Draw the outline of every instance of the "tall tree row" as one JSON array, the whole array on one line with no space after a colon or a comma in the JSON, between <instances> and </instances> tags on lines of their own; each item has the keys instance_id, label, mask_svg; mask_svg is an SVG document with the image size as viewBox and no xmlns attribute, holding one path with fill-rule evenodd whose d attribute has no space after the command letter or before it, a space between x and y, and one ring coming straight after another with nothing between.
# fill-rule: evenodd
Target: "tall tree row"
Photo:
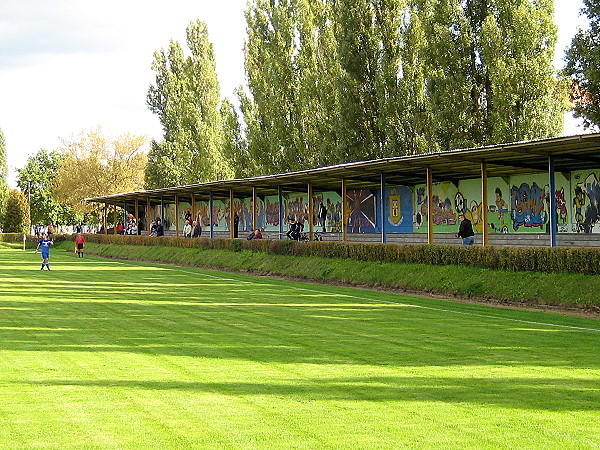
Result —
<instances>
[{"instance_id":1,"label":"tall tree row","mask_svg":"<svg viewBox=\"0 0 600 450\"><path fill-rule=\"evenodd\" d=\"M248 86L251 96L239 93L250 151L262 171L268 173L296 170L339 160L334 156L339 146L336 125L339 102L337 83L341 74L340 66L335 56L336 50L333 25L330 19L329 5L319 0L284 0L277 2L266 0L257 0L247 11L248 34L245 51Z\"/></svg>"},{"instance_id":2,"label":"tall tree row","mask_svg":"<svg viewBox=\"0 0 600 450\"><path fill-rule=\"evenodd\" d=\"M556 35L552 0L288 0L254 0L247 10L248 34L246 49L246 66L249 94L241 97L250 154L256 154L265 172L300 169L325 164L553 136L560 134L565 106L552 65Z\"/></svg>"},{"instance_id":3,"label":"tall tree row","mask_svg":"<svg viewBox=\"0 0 600 450\"><path fill-rule=\"evenodd\" d=\"M156 83L149 88L147 99L148 107L158 116L164 131L163 141L152 142L146 174L146 186L152 188L197 183L231 176L231 171L224 157L222 148L223 140L222 118L219 111L220 93L215 67L214 54L212 46L208 39L208 31L205 23L199 20L191 23L186 30L187 53L177 41L171 41L167 50L163 49L155 52L152 67L156 75Z\"/></svg>"},{"instance_id":4,"label":"tall tree row","mask_svg":"<svg viewBox=\"0 0 600 450\"><path fill-rule=\"evenodd\" d=\"M562 131L562 115L564 104L559 97L558 81L554 74L552 63L556 41L556 28L553 22L553 0L468 0L458 3L440 1L432 2L432 14L427 26L429 44L427 67L435 71L430 78L431 88L432 112L440 111L439 142L442 148L488 144L554 136Z\"/></svg>"}]
</instances>

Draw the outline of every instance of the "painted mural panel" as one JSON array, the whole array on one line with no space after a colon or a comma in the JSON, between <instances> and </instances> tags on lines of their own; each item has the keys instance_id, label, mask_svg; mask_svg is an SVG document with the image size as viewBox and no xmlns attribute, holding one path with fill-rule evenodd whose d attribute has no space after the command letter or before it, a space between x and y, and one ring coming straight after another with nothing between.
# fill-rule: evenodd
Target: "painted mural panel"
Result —
<instances>
[{"instance_id":1,"label":"painted mural panel","mask_svg":"<svg viewBox=\"0 0 600 450\"><path fill-rule=\"evenodd\" d=\"M376 198L374 193L369 190L348 190L346 194L348 205L348 212L347 233L372 233L376 231Z\"/></svg>"},{"instance_id":2,"label":"painted mural panel","mask_svg":"<svg viewBox=\"0 0 600 450\"><path fill-rule=\"evenodd\" d=\"M213 226L215 231L222 231L229 230L229 220L228 222L229 214L228 201L226 202L219 200L213 200Z\"/></svg>"},{"instance_id":3,"label":"painted mural panel","mask_svg":"<svg viewBox=\"0 0 600 450\"><path fill-rule=\"evenodd\" d=\"M406 186L396 186L385 189L384 217L387 222L385 230L389 233L413 233L413 194L410 188Z\"/></svg>"},{"instance_id":4,"label":"painted mural panel","mask_svg":"<svg viewBox=\"0 0 600 450\"><path fill-rule=\"evenodd\" d=\"M196 216L195 220L197 220L202 228L204 233L204 229L208 229L210 226L209 202L205 201L196 201Z\"/></svg>"},{"instance_id":5,"label":"painted mural panel","mask_svg":"<svg viewBox=\"0 0 600 450\"><path fill-rule=\"evenodd\" d=\"M163 220L163 224L164 230L175 231L175 204L171 203L165 203L164 207Z\"/></svg>"},{"instance_id":6,"label":"painted mural panel","mask_svg":"<svg viewBox=\"0 0 600 450\"><path fill-rule=\"evenodd\" d=\"M239 204L241 209L238 213L240 218L239 225L239 231L251 231L253 228L253 212L252 197L248 197L241 200ZM264 201L257 197L257 227L264 231Z\"/></svg>"},{"instance_id":7,"label":"painted mural panel","mask_svg":"<svg viewBox=\"0 0 600 450\"><path fill-rule=\"evenodd\" d=\"M213 227L215 231L230 231L229 201L227 200L223 201L214 199L213 202ZM197 216L197 220L199 220L204 232L210 228L210 203L207 201L196 201ZM238 228L239 231L244 231L246 226L251 226L252 222L252 218L248 223L251 225L246 225L246 210L247 206L245 204L246 199L235 199L235 210L240 218Z\"/></svg>"},{"instance_id":8,"label":"painted mural panel","mask_svg":"<svg viewBox=\"0 0 600 450\"><path fill-rule=\"evenodd\" d=\"M191 221L192 220L193 220L191 216L191 204L186 202L179 202L178 214L179 216L178 220L179 224L179 230L181 234L182 232L186 222L186 217L189 217Z\"/></svg>"},{"instance_id":9,"label":"painted mural panel","mask_svg":"<svg viewBox=\"0 0 600 450\"><path fill-rule=\"evenodd\" d=\"M550 204L548 174L530 174L526 175L511 177L510 182L511 187L510 192L511 225L514 232L544 232L548 231ZM556 188L555 195L557 215L558 232L569 232L569 215L567 205L569 201L569 183L563 174L555 173L555 180Z\"/></svg>"},{"instance_id":10,"label":"painted mural panel","mask_svg":"<svg viewBox=\"0 0 600 450\"><path fill-rule=\"evenodd\" d=\"M594 169L595 170L576 171L572 172L571 183L573 223L572 231L582 233L600 233L600 170Z\"/></svg>"},{"instance_id":11,"label":"painted mural panel","mask_svg":"<svg viewBox=\"0 0 600 450\"><path fill-rule=\"evenodd\" d=\"M498 177L491 177L487 179L488 215L488 221L489 227L488 231L492 233L508 233L511 229L510 200L510 189L508 180Z\"/></svg>"},{"instance_id":12,"label":"painted mural panel","mask_svg":"<svg viewBox=\"0 0 600 450\"><path fill-rule=\"evenodd\" d=\"M313 222L316 230L319 224L318 216L319 206L322 201L327 210L326 229L327 232L342 232L342 200L340 195L334 191L329 192L323 192L313 195L314 208L313 217Z\"/></svg>"},{"instance_id":13,"label":"painted mural panel","mask_svg":"<svg viewBox=\"0 0 600 450\"><path fill-rule=\"evenodd\" d=\"M307 222L308 218L308 193L291 193L286 195L284 200L285 206L285 214L286 220L293 219L302 221Z\"/></svg>"},{"instance_id":14,"label":"painted mural panel","mask_svg":"<svg viewBox=\"0 0 600 450\"><path fill-rule=\"evenodd\" d=\"M279 231L279 196L266 196L264 199L264 230L269 231Z\"/></svg>"},{"instance_id":15,"label":"painted mural panel","mask_svg":"<svg viewBox=\"0 0 600 450\"><path fill-rule=\"evenodd\" d=\"M566 233L571 232L572 228L571 224L572 216L569 209L569 205L571 201L571 196L570 181L561 173L555 173L555 196L558 231L560 233ZM547 182L546 192L549 192L549 182ZM549 200L546 207L550 210Z\"/></svg>"},{"instance_id":16,"label":"painted mural panel","mask_svg":"<svg viewBox=\"0 0 600 450\"><path fill-rule=\"evenodd\" d=\"M462 209L462 203L457 206L457 188L452 182L439 182L433 184L432 188L433 194L433 200L432 204L433 214L434 232L440 233L447 232L456 232L457 224L457 215L456 210L459 205ZM428 201L426 184L415 186L415 212L413 220L414 232L427 232L428 214Z\"/></svg>"},{"instance_id":17,"label":"painted mural panel","mask_svg":"<svg viewBox=\"0 0 600 450\"><path fill-rule=\"evenodd\" d=\"M455 223L450 231L455 232L458 230L458 215L462 213L465 217L471 221L474 230L477 234L483 232L484 225L483 218L483 210L481 190L481 179L478 178L459 181L458 190L455 196Z\"/></svg>"}]
</instances>

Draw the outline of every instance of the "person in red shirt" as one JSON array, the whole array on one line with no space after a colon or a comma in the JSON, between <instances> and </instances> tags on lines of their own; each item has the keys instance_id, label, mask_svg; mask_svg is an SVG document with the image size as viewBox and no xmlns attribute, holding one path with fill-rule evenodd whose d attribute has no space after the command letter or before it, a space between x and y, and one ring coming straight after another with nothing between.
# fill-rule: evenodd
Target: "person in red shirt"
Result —
<instances>
[{"instance_id":1,"label":"person in red shirt","mask_svg":"<svg viewBox=\"0 0 600 450\"><path fill-rule=\"evenodd\" d=\"M79 258L83 258L83 250L85 246L85 239L83 235L78 233L75 239L75 249L77 253Z\"/></svg>"}]
</instances>

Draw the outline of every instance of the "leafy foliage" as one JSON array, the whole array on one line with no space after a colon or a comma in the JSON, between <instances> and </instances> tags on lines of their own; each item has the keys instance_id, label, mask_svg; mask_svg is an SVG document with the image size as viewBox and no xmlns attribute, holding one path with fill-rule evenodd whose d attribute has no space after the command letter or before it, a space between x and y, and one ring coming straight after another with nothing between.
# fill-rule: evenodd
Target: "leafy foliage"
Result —
<instances>
[{"instance_id":1,"label":"leafy foliage","mask_svg":"<svg viewBox=\"0 0 600 450\"><path fill-rule=\"evenodd\" d=\"M18 170L17 187L29 197L31 210L31 219L32 223L46 224L55 223L68 223L73 221L74 213L72 209L58 201L55 194L54 183L59 170L60 165L64 158L58 151L48 151L41 148L38 153L29 157L26 164L23 168Z\"/></svg>"},{"instance_id":2,"label":"leafy foliage","mask_svg":"<svg viewBox=\"0 0 600 450\"><path fill-rule=\"evenodd\" d=\"M54 181L54 192L58 201L81 213L97 213L96 209L100 205L84 203L85 198L139 190L143 189L144 175L147 162L147 155L145 151L147 138L126 133L113 140L106 138L99 129L94 131L82 132L76 137L70 140L64 139L60 150L61 156L58 173Z\"/></svg>"},{"instance_id":3,"label":"leafy foliage","mask_svg":"<svg viewBox=\"0 0 600 450\"><path fill-rule=\"evenodd\" d=\"M221 116L218 107L220 99L219 85L216 74L213 48L208 39L208 30L206 24L199 20L191 23L187 28L187 46L191 55L186 56L179 42L171 41L167 50L163 49L155 52L152 67L156 75L155 84L150 86L147 95L147 103L151 111L158 116L164 131L164 139L160 142L152 142L150 152L148 156L149 162L145 177L146 187L153 188L189 184L229 177L231 172L223 156L221 147L223 136Z\"/></svg>"},{"instance_id":4,"label":"leafy foliage","mask_svg":"<svg viewBox=\"0 0 600 450\"><path fill-rule=\"evenodd\" d=\"M223 132L222 149L224 158L228 161L233 172L232 175L236 178L242 178L251 176L258 172L257 162L250 153L248 144L242 135L239 115L232 103L227 98L221 104L220 111L223 127Z\"/></svg>"},{"instance_id":5,"label":"leafy foliage","mask_svg":"<svg viewBox=\"0 0 600 450\"><path fill-rule=\"evenodd\" d=\"M8 233L15 233L28 234L28 230L30 225L29 208L25 194L18 190L14 189L10 191L3 222L3 230Z\"/></svg>"},{"instance_id":6,"label":"leafy foliage","mask_svg":"<svg viewBox=\"0 0 600 450\"><path fill-rule=\"evenodd\" d=\"M6 152L5 141L3 133L0 128L0 219L1 221L6 209L6 204L8 200L9 192L7 181L8 171L8 166L6 156Z\"/></svg>"},{"instance_id":7,"label":"leafy foliage","mask_svg":"<svg viewBox=\"0 0 600 450\"><path fill-rule=\"evenodd\" d=\"M585 30L579 30L573 39L571 44L566 53L566 66L564 71L573 83L573 94L575 116L583 119L585 128L596 127L600 126L600 0L583 0L585 6L582 12L589 18L589 28Z\"/></svg>"},{"instance_id":8,"label":"leafy foliage","mask_svg":"<svg viewBox=\"0 0 600 450\"><path fill-rule=\"evenodd\" d=\"M565 95L552 66L556 29L552 21L553 0L497 0L314 0L254 0L247 9L248 37L245 50L249 93L238 93L246 125L249 153L254 156L262 172L281 172L334 163L554 136L561 132L562 113L566 108Z\"/></svg>"}]
</instances>

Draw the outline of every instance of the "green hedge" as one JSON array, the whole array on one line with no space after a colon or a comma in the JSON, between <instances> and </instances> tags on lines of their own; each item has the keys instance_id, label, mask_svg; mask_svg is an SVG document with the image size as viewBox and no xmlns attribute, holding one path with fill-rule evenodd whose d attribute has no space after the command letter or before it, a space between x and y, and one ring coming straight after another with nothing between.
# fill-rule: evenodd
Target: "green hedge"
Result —
<instances>
[{"instance_id":1,"label":"green hedge","mask_svg":"<svg viewBox=\"0 0 600 450\"><path fill-rule=\"evenodd\" d=\"M210 238L191 239L187 238L108 235L86 235L87 242L124 244L150 246L164 246L206 249L220 249L234 251L248 250L281 255L313 256L371 261L412 263L436 265L461 265L484 268L540 272L594 274L600 274L600 249L587 248L547 247L483 247L479 246L407 245L372 243L352 243L335 241L301 242L286 240L254 240Z\"/></svg>"},{"instance_id":2,"label":"green hedge","mask_svg":"<svg viewBox=\"0 0 600 450\"><path fill-rule=\"evenodd\" d=\"M22 244L23 235L18 233L0 233L0 242L12 243L16 243L21 242Z\"/></svg>"},{"instance_id":3,"label":"green hedge","mask_svg":"<svg viewBox=\"0 0 600 450\"><path fill-rule=\"evenodd\" d=\"M23 243L23 234L17 233L0 233L0 242L13 243ZM40 239L33 236L26 236L26 242L27 246L36 246ZM58 234L53 234L53 240L58 242L63 241L70 238L70 235Z\"/></svg>"}]
</instances>

